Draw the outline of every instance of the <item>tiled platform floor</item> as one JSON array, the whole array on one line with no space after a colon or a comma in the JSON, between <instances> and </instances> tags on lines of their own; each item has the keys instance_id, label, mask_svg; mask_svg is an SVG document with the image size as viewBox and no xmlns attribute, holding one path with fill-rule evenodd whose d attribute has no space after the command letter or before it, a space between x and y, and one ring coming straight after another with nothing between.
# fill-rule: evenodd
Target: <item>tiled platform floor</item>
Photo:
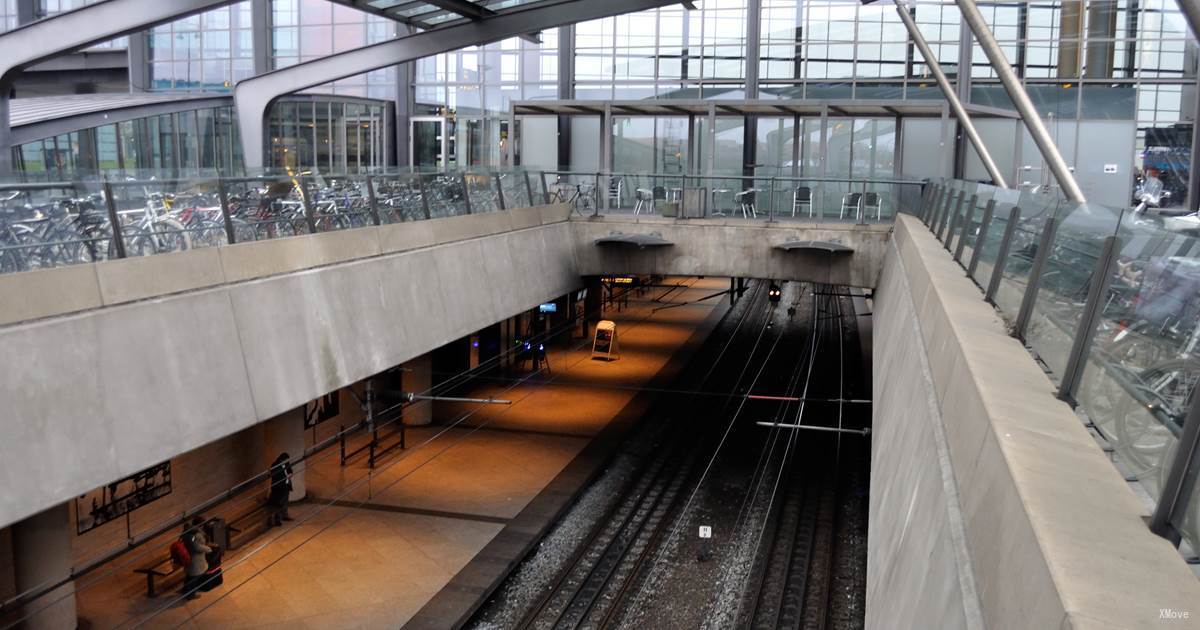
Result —
<instances>
[{"instance_id":1,"label":"tiled platform floor","mask_svg":"<svg viewBox=\"0 0 1200 630\"><path fill-rule=\"evenodd\" d=\"M629 309L604 315L618 322L621 359L612 363L588 360L590 346L551 352L549 382L485 382L476 394L514 400L512 406L439 406L439 424L408 430L408 450L387 456L369 476L364 461L341 467L335 457L322 458L305 472L310 501L292 508L296 522L261 537L225 558L225 584L194 601L176 602L169 596L146 599L141 578L122 571L78 592L79 613L97 629L142 623L147 627L239 628L244 627L397 628L411 618L565 467L594 436L634 398L640 385L651 379L690 336L698 324L727 303L726 298L650 313L665 304L649 301L663 290L631 300ZM728 287L728 279L688 279L689 289L672 291L666 303L691 301ZM457 427L445 424L469 414Z\"/></svg>"}]
</instances>

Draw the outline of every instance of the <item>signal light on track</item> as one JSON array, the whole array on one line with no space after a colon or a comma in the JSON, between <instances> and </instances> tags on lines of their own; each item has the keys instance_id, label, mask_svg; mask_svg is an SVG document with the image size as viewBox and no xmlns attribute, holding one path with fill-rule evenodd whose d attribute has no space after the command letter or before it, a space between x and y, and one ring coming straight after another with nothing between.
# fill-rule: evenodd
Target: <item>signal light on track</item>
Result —
<instances>
[{"instance_id":1,"label":"signal light on track","mask_svg":"<svg viewBox=\"0 0 1200 630\"><path fill-rule=\"evenodd\" d=\"M771 284L768 292L769 301L773 303L778 303L781 299L782 294L781 289L778 285Z\"/></svg>"}]
</instances>

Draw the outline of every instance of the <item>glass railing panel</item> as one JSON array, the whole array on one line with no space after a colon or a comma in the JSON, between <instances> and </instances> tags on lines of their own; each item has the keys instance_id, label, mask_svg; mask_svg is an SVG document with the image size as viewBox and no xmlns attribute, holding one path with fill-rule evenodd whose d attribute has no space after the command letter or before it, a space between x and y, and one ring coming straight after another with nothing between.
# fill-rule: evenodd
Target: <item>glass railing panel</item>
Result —
<instances>
[{"instance_id":1,"label":"glass railing panel","mask_svg":"<svg viewBox=\"0 0 1200 630\"><path fill-rule=\"evenodd\" d=\"M309 227L299 182L296 178L285 176L272 176L267 177L223 179L236 243L266 240L309 233Z\"/></svg>"},{"instance_id":2,"label":"glass railing panel","mask_svg":"<svg viewBox=\"0 0 1200 630\"><path fill-rule=\"evenodd\" d=\"M463 181L469 196L471 214L478 214L494 212L501 209L497 179L492 172L482 170L462 173Z\"/></svg>"},{"instance_id":3,"label":"glass railing panel","mask_svg":"<svg viewBox=\"0 0 1200 630\"><path fill-rule=\"evenodd\" d=\"M814 181L797 178L777 178L773 183L775 216L776 220L797 221L811 221L816 218L815 195L816 186Z\"/></svg>"},{"instance_id":4,"label":"glass railing panel","mask_svg":"<svg viewBox=\"0 0 1200 630\"><path fill-rule=\"evenodd\" d=\"M1106 238L1116 233L1121 212L1097 205L1083 205L1063 201L1056 209L1057 226L1052 248L1047 253L1026 337L1027 343L1056 376L1065 372L1074 336L1077 332L1094 271Z\"/></svg>"},{"instance_id":5,"label":"glass railing panel","mask_svg":"<svg viewBox=\"0 0 1200 630\"><path fill-rule=\"evenodd\" d=\"M1008 318L1015 318L1019 311L1022 298L1028 284L1029 276L1036 255L1047 218L1054 216L1059 202L1056 198L1022 193L1020 199L1021 217L1013 232L1012 239L998 290L995 296L996 305Z\"/></svg>"},{"instance_id":6,"label":"glass railing panel","mask_svg":"<svg viewBox=\"0 0 1200 630\"><path fill-rule=\"evenodd\" d=\"M59 182L40 184L17 184L0 186L0 274L100 261L116 257L115 246L111 239L112 231L105 200L98 183Z\"/></svg>"},{"instance_id":7,"label":"glass railing panel","mask_svg":"<svg viewBox=\"0 0 1200 630\"><path fill-rule=\"evenodd\" d=\"M467 191L463 176L459 173L425 173L420 175L424 194L427 198L430 218L442 218L469 214Z\"/></svg>"},{"instance_id":8,"label":"glass railing panel","mask_svg":"<svg viewBox=\"0 0 1200 630\"><path fill-rule=\"evenodd\" d=\"M544 174L548 188L551 203L565 203L573 206L575 212L585 215L590 215L596 212L601 199L599 185L600 177L595 173L581 173L561 171L549 171Z\"/></svg>"},{"instance_id":9,"label":"glass railing panel","mask_svg":"<svg viewBox=\"0 0 1200 630\"><path fill-rule=\"evenodd\" d=\"M126 256L145 256L227 244L228 240L221 208L218 179L145 180L127 180L110 182L108 186L112 193L115 210L122 227L121 231Z\"/></svg>"},{"instance_id":10,"label":"glass railing panel","mask_svg":"<svg viewBox=\"0 0 1200 630\"><path fill-rule=\"evenodd\" d=\"M497 174L504 197L505 207L509 209L527 207L535 204L531 202L532 175L523 171L510 171Z\"/></svg>"},{"instance_id":11,"label":"glass railing panel","mask_svg":"<svg viewBox=\"0 0 1200 630\"><path fill-rule=\"evenodd\" d=\"M423 196L422 183L419 175L410 173L376 175L372 177L372 183L375 193L381 222L387 224L428 219Z\"/></svg>"},{"instance_id":12,"label":"glass railing panel","mask_svg":"<svg viewBox=\"0 0 1200 630\"><path fill-rule=\"evenodd\" d=\"M320 232L365 227L373 224L366 176L358 175L328 175L305 177L305 182L308 199L312 209L316 231Z\"/></svg>"},{"instance_id":13,"label":"glass railing panel","mask_svg":"<svg viewBox=\"0 0 1200 630\"><path fill-rule=\"evenodd\" d=\"M993 191L993 197L996 202L993 212L992 219L984 236L983 242L978 245L980 250L973 280L982 288L986 288L992 276L1005 232L1007 228L1012 211L1019 201L1019 194L1015 191L1008 189ZM963 259L969 265L969 259ZM976 247L972 242L972 248Z\"/></svg>"}]
</instances>

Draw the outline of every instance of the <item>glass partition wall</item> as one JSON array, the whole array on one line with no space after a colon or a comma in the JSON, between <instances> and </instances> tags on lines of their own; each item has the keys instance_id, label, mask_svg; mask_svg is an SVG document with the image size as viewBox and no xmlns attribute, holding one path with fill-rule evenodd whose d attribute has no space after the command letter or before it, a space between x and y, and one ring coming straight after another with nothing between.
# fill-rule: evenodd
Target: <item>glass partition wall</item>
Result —
<instances>
[{"instance_id":1,"label":"glass partition wall","mask_svg":"<svg viewBox=\"0 0 1200 630\"><path fill-rule=\"evenodd\" d=\"M1200 378L1200 251L1194 219L1146 214L1119 207L1069 202L1050 196L954 180L935 185L924 200L920 216L1001 313L1013 332L1044 365L1063 399L1078 405L1088 424L1113 454L1115 464L1131 483L1138 483L1156 505L1152 526L1158 534L1184 541L1193 556L1200 550L1200 487L1185 476L1169 487L1176 460Z\"/></svg>"},{"instance_id":2,"label":"glass partition wall","mask_svg":"<svg viewBox=\"0 0 1200 630\"><path fill-rule=\"evenodd\" d=\"M14 165L24 181L55 181L111 175L116 178L150 176L173 178L204 173L239 174L243 172L240 139L231 105L162 114L83 129L22 144L13 149ZM388 120L392 105L376 101L318 99L282 100L273 107L269 122L271 146L270 168L292 172L310 171L355 173L381 169L392 163L391 125Z\"/></svg>"}]
</instances>

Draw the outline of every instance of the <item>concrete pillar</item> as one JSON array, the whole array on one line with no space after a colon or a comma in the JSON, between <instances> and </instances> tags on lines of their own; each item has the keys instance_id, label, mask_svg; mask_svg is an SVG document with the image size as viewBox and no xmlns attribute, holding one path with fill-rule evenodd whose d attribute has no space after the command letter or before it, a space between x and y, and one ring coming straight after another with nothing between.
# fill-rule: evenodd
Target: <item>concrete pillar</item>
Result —
<instances>
[{"instance_id":1,"label":"concrete pillar","mask_svg":"<svg viewBox=\"0 0 1200 630\"><path fill-rule=\"evenodd\" d=\"M264 468L269 467L280 453L287 452L293 462L294 475L292 480L293 486L289 499L294 502L306 497L305 466L294 464L305 453L305 434L303 416L294 412L279 415L266 421L265 427L263 460Z\"/></svg>"},{"instance_id":2,"label":"concrete pillar","mask_svg":"<svg viewBox=\"0 0 1200 630\"><path fill-rule=\"evenodd\" d=\"M55 583L70 575L73 562L71 523L68 504L64 503L13 525L11 529L14 584L17 593ZM68 582L25 606L25 612L31 616L20 626L28 630L63 630L76 628L77 622L74 582Z\"/></svg>"},{"instance_id":3,"label":"concrete pillar","mask_svg":"<svg viewBox=\"0 0 1200 630\"><path fill-rule=\"evenodd\" d=\"M404 364L403 381L404 391L419 394L427 392L432 386L432 355L427 353ZM433 403L429 401L418 402L406 408L403 413L404 424L411 426L421 426L431 424L433 417Z\"/></svg>"},{"instance_id":4,"label":"concrete pillar","mask_svg":"<svg viewBox=\"0 0 1200 630\"><path fill-rule=\"evenodd\" d=\"M599 276L590 276L585 279L585 285L587 292L585 299L585 324L584 328L585 338L591 334L590 325L603 319L602 300L602 295L603 287Z\"/></svg>"}]
</instances>

